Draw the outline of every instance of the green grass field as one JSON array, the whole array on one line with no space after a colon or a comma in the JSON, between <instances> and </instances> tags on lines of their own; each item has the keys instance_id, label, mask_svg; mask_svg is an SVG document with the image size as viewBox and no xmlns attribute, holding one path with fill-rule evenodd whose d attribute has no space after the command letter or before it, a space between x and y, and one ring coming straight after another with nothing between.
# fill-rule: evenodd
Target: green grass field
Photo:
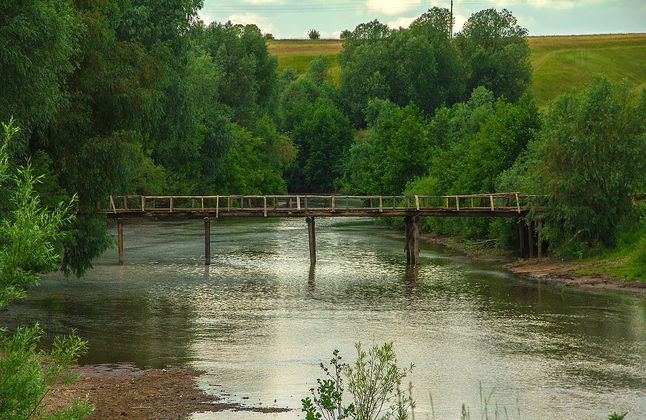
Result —
<instances>
[{"instance_id":1,"label":"green grass field","mask_svg":"<svg viewBox=\"0 0 646 420\"><path fill-rule=\"evenodd\" d=\"M646 87L646 34L614 34L602 35L530 37L529 42L531 49L531 61L534 69L532 89L540 105L544 105L566 90L581 87L596 75L604 75L614 81L625 80L636 88ZM341 51L342 45L339 40L276 40L269 43L269 51L278 58L279 69L291 67L300 73L304 72L310 61L319 56L325 56L331 63L334 75L338 74L337 54Z\"/></svg>"}]
</instances>

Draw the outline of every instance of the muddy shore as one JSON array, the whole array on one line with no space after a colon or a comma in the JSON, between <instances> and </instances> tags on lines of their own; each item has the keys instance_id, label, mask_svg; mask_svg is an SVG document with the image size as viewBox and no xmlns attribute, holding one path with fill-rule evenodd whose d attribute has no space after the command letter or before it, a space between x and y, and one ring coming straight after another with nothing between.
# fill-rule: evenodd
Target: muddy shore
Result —
<instances>
[{"instance_id":1,"label":"muddy shore","mask_svg":"<svg viewBox=\"0 0 646 420\"><path fill-rule=\"evenodd\" d=\"M96 407L90 418L101 419L183 419L189 417L192 413L234 411L250 411L266 413L288 411L287 409L271 407L249 407L238 404L226 403L214 396L206 394L196 387L195 379L203 373L191 369L179 368L157 369L139 369L129 364L101 364L75 367L71 373L78 376L79 380L70 384L58 384L50 391L43 403L49 411L68 405L77 398L91 402Z\"/></svg>"},{"instance_id":2,"label":"muddy shore","mask_svg":"<svg viewBox=\"0 0 646 420\"><path fill-rule=\"evenodd\" d=\"M600 262L592 261L560 261L549 258L533 259L521 259L508 255L501 254L493 250L472 249L462 240L458 238L444 237L432 234L421 234L420 239L427 243L439 245L464 253L470 258L491 263L499 267L510 271L515 274L532 281L553 283L567 287L575 287L595 289L614 289L646 295L646 282L638 280L634 281L598 274L580 274L591 269Z\"/></svg>"}]
</instances>

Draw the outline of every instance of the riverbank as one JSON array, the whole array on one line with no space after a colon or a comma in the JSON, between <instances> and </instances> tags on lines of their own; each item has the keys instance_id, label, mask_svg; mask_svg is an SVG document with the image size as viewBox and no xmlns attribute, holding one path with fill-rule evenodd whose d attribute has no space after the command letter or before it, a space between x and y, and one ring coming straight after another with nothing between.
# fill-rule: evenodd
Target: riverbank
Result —
<instances>
[{"instance_id":1,"label":"riverbank","mask_svg":"<svg viewBox=\"0 0 646 420\"><path fill-rule=\"evenodd\" d=\"M194 413L232 411L249 411L266 413L287 411L286 409L271 407L263 408L243 406L239 404L226 403L214 396L205 393L196 387L196 380L203 372L182 368L156 369L139 369L129 364L100 364L75 367L70 374L79 377L78 381L68 384L58 384L50 392L44 401L44 405L52 410L68 405L77 398L91 402L95 408L91 418L102 419L127 417L133 419L172 419L185 418Z\"/></svg>"},{"instance_id":2,"label":"riverbank","mask_svg":"<svg viewBox=\"0 0 646 420\"><path fill-rule=\"evenodd\" d=\"M607 261L588 260L584 261L560 261L549 258L533 259L519 259L509 254L498 250L492 247L487 243L470 243L459 238L444 237L429 233L420 235L421 239L427 243L444 246L452 250L466 254L469 258L492 263L498 266L524 278L539 282L545 282L557 284L568 287L575 287L597 289L610 289L627 291L646 295L646 281L630 280L599 272L596 268L609 265Z\"/></svg>"}]
</instances>

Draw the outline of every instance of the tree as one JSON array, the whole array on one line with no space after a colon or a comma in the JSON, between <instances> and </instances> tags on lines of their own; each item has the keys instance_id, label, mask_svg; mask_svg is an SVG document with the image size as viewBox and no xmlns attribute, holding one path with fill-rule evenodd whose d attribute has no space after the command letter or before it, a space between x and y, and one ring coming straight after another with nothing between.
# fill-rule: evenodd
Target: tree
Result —
<instances>
[{"instance_id":1,"label":"tree","mask_svg":"<svg viewBox=\"0 0 646 420\"><path fill-rule=\"evenodd\" d=\"M326 97L319 97L312 106L310 111L294 129L292 134L295 143L299 149L297 157L290 171L290 187L297 191L332 192L335 187L334 182L342 173L342 159L350 146L352 138L352 130L349 120L337 107L332 100Z\"/></svg>"},{"instance_id":2,"label":"tree","mask_svg":"<svg viewBox=\"0 0 646 420\"><path fill-rule=\"evenodd\" d=\"M504 97L511 101L516 101L530 86L531 76L530 51L527 39L527 29L518 25L515 17L507 10L498 11L494 9L486 9L473 14L465 24L462 31L455 35L455 40L467 64L469 71L469 75L467 83L467 93L479 86L483 86L492 91L496 97Z\"/></svg>"},{"instance_id":3,"label":"tree","mask_svg":"<svg viewBox=\"0 0 646 420\"><path fill-rule=\"evenodd\" d=\"M320 39L320 32L315 29L310 29L307 34L309 39L312 40L316 40Z\"/></svg>"},{"instance_id":4,"label":"tree","mask_svg":"<svg viewBox=\"0 0 646 420\"><path fill-rule=\"evenodd\" d=\"M466 74L464 64L457 49L451 39L448 28L451 17L450 12L446 9L434 7L415 20L408 29L391 30L384 24L374 21L357 26L353 32L346 34L343 40L343 50L339 58L341 69L339 88L341 101L346 111L357 127L365 127L367 103L373 99L387 99L401 106L413 103L429 116L441 105L452 105L463 98L466 85Z\"/></svg>"},{"instance_id":5,"label":"tree","mask_svg":"<svg viewBox=\"0 0 646 420\"><path fill-rule=\"evenodd\" d=\"M451 18L450 12L446 9L435 7L423 14L413 22L408 30L402 30L392 33L388 59L390 64L386 79L390 88L390 99L403 107L412 102L430 116L441 105L451 105L461 100L464 94L466 73L460 55L450 37L447 28Z\"/></svg>"},{"instance_id":6,"label":"tree","mask_svg":"<svg viewBox=\"0 0 646 420\"><path fill-rule=\"evenodd\" d=\"M389 64L385 58L387 54L387 39L392 31L386 25L375 20L368 23L358 25L352 33L343 39L343 49L339 56L339 61L341 68L339 87L340 97L344 110L355 126L360 127L365 126L365 114L368 101L373 98L388 99L390 90L385 77Z\"/></svg>"},{"instance_id":7,"label":"tree","mask_svg":"<svg viewBox=\"0 0 646 420\"><path fill-rule=\"evenodd\" d=\"M346 189L353 193L400 195L408 182L427 173L429 150L427 124L420 112L413 104L402 108L386 100L372 100L368 107L368 128L363 136L359 136L351 146L344 168L344 181Z\"/></svg>"},{"instance_id":8,"label":"tree","mask_svg":"<svg viewBox=\"0 0 646 420\"><path fill-rule=\"evenodd\" d=\"M75 64L73 59L78 51L78 34L80 29L70 2L55 0L35 0L31 1L8 0L0 2L0 84L2 91L0 98L0 121L8 121L10 117L15 117L16 122L22 127L22 134L12 142L10 154L25 153L26 144L33 130L45 128L59 108L66 102L65 79L73 71Z\"/></svg>"},{"instance_id":9,"label":"tree","mask_svg":"<svg viewBox=\"0 0 646 420\"><path fill-rule=\"evenodd\" d=\"M546 216L548 224L547 237L556 248L560 247L563 254L581 253L576 244L583 244L588 247L600 243L606 246L613 246L618 224L631 208L633 195L643 191L646 181L646 123L643 117L646 113L646 90L635 95L625 83L614 85L605 79L597 78L579 93L570 92L557 99L550 108L541 135L544 154L540 167L536 168L550 198L549 211Z\"/></svg>"}]
</instances>

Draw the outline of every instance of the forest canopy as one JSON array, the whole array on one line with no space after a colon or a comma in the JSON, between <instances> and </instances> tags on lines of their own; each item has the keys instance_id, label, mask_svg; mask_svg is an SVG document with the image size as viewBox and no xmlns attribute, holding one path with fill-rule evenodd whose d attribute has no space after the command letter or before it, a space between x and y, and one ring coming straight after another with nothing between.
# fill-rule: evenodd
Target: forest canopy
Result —
<instances>
[{"instance_id":1,"label":"forest canopy","mask_svg":"<svg viewBox=\"0 0 646 420\"><path fill-rule=\"evenodd\" d=\"M64 268L80 275L111 242L101 210L110 194L279 194L289 192L373 194L435 194L492 192L513 189L528 193L547 194L554 200L548 223L551 245L562 250L613 246L623 219L634 216L633 195L644 192L645 133L643 121L645 96L600 79L581 93L571 92L541 111L529 93L531 78L527 32L508 10L485 9L470 16L461 32L451 36L449 10L435 7L420 15L409 27L393 30L375 19L343 32L339 75L332 76L325 58L314 60L305 74L299 76L290 69L279 71L267 48L268 35L255 26L224 22L204 23L197 18L202 0L126 1L7 0L0 5L0 122L12 119L22 129L8 147L11 165L16 167L29 161L35 173L47 175L39 191L48 206L77 195L77 217L64 241ZM514 240L512 226L485 220L432 220L425 226L439 232L473 238L495 238L503 245Z\"/></svg>"}]
</instances>

